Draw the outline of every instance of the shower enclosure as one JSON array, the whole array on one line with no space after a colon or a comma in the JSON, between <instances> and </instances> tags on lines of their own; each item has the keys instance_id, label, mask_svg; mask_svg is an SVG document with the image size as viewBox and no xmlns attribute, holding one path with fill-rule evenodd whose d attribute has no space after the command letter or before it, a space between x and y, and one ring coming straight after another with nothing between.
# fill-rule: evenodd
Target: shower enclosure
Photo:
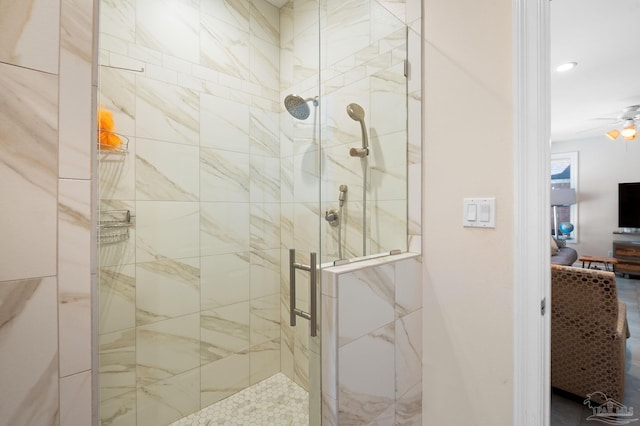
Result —
<instances>
[{"instance_id":1,"label":"shower enclosure","mask_svg":"<svg viewBox=\"0 0 640 426\"><path fill-rule=\"evenodd\" d=\"M215 407L244 392L280 395L295 413L305 413L293 423L321 424L321 364L320 335L311 329L311 313L319 315L322 307L312 305L323 283L316 281L316 295L311 293L313 272L344 258L355 261L365 255L407 250L407 112L408 24L420 19L412 2L376 0L100 0L99 103L101 118L99 163L99 306L98 331L100 420L103 425L163 425L207 411L213 420ZM267 416L295 416L272 401L262 401ZM325 215L331 208L339 212L340 229L330 224ZM368 156L349 155L353 147L368 150ZM278 386L287 391L265 390L264 386ZM241 417L242 404L230 411ZM266 420L247 417L247 424ZM291 315L292 305L302 315Z\"/></svg>"}]
</instances>

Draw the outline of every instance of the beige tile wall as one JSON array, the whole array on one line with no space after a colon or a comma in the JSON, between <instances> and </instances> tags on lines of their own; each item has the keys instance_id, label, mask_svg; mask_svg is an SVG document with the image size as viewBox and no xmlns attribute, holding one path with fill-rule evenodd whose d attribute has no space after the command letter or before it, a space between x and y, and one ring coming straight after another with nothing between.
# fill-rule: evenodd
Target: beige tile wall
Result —
<instances>
[{"instance_id":1,"label":"beige tile wall","mask_svg":"<svg viewBox=\"0 0 640 426\"><path fill-rule=\"evenodd\" d=\"M3 5L0 23L0 79L3 89L0 95L0 170L2 202L0 208L2 242L0 246L0 361L3 366L0 376L1 425L25 424L64 425L92 424L92 335L91 331L92 257L92 180L93 102L95 90L91 77L92 64L93 0L30 0Z\"/></svg>"}]
</instances>

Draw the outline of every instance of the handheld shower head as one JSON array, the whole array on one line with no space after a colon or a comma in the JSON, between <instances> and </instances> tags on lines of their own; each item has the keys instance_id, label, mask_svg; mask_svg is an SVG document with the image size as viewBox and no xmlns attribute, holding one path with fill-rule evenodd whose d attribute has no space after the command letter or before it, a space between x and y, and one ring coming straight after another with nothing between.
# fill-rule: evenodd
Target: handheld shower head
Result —
<instances>
[{"instance_id":1,"label":"handheld shower head","mask_svg":"<svg viewBox=\"0 0 640 426\"><path fill-rule=\"evenodd\" d=\"M347 106L346 110L351 119L360 123L362 135L362 148L350 148L350 155L354 157L358 157L362 158L368 156L369 152L368 143L368 138L365 123L364 121L365 113L364 109L357 103L352 103Z\"/></svg>"},{"instance_id":2,"label":"handheld shower head","mask_svg":"<svg viewBox=\"0 0 640 426\"><path fill-rule=\"evenodd\" d=\"M346 198L346 194L348 189L347 185L343 184L339 186L339 205L341 208L344 204L345 198Z\"/></svg>"},{"instance_id":3,"label":"handheld shower head","mask_svg":"<svg viewBox=\"0 0 640 426\"><path fill-rule=\"evenodd\" d=\"M309 101L313 101L314 106L318 105L317 97L304 99L300 96L292 94L285 96L284 105L287 111L295 118L302 120L304 120L308 118L310 114L310 109L308 103Z\"/></svg>"}]
</instances>

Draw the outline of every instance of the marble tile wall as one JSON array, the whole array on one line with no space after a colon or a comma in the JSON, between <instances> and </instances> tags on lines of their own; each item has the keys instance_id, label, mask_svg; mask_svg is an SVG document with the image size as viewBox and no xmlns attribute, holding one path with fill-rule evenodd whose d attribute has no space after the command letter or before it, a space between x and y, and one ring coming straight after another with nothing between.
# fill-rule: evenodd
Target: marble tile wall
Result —
<instances>
[{"instance_id":1,"label":"marble tile wall","mask_svg":"<svg viewBox=\"0 0 640 426\"><path fill-rule=\"evenodd\" d=\"M404 254L364 261L362 266L355 264L324 269L322 273L323 286L322 293L322 359L335 359L336 363L325 363L322 373L323 425L354 424L377 424L422 425L422 306L421 261L418 254Z\"/></svg>"},{"instance_id":2,"label":"marble tile wall","mask_svg":"<svg viewBox=\"0 0 640 426\"><path fill-rule=\"evenodd\" d=\"M280 122L281 186L282 267L281 276L282 371L308 390L309 376L308 327L291 328L288 324L289 312L287 248L296 247L296 262L309 263L309 253L322 246L323 263L338 259L338 230L322 219L327 209L338 208L339 185L348 185L347 198L343 210L343 258L361 257L363 250L363 209L367 212L366 254L398 249L420 252L421 220L421 61L420 40L421 2L416 0L400 1L355 0L322 2L319 21L316 1L296 0L287 3L280 11L281 35L281 98L293 93L308 99L321 94L321 104L318 109L309 101L310 117L306 120L296 120L284 111ZM356 101L364 108L371 153L366 161L348 156L349 147L362 145L360 124L348 116L345 106ZM297 306L303 309L308 300L308 274L301 273L297 279ZM321 21L326 39L321 46L322 94L317 93L318 44L317 29ZM367 203L363 205L363 169L367 174ZM404 58L409 59L409 77L404 76ZM319 119L323 124L321 133L316 126ZM319 209L317 199L323 200Z\"/></svg>"},{"instance_id":3,"label":"marble tile wall","mask_svg":"<svg viewBox=\"0 0 640 426\"><path fill-rule=\"evenodd\" d=\"M0 357L3 367L0 376L0 425L27 424L56 425L93 424L97 413L93 405L92 296L95 280L92 222L92 160L95 90L92 80L94 2L90 0L29 0L3 5L0 23L0 79L3 89L0 98L0 169L2 201L0 217L3 240L0 246Z\"/></svg>"},{"instance_id":4,"label":"marble tile wall","mask_svg":"<svg viewBox=\"0 0 640 426\"><path fill-rule=\"evenodd\" d=\"M280 237L279 64L279 10L264 1L102 0L100 12L100 105L113 112L115 131L128 138L128 153L99 152L100 210L130 210L134 217L127 240L100 245L100 396L102 425L169 423L224 398L280 371Z\"/></svg>"}]
</instances>

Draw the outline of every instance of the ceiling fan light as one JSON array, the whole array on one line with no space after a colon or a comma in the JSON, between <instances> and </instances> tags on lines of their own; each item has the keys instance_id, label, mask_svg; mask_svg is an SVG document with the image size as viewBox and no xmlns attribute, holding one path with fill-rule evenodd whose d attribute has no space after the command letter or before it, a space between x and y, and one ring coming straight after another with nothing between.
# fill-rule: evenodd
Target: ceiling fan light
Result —
<instances>
[{"instance_id":1,"label":"ceiling fan light","mask_svg":"<svg viewBox=\"0 0 640 426\"><path fill-rule=\"evenodd\" d=\"M606 133L606 135L609 139L614 140L621 134L619 130L615 129L612 130Z\"/></svg>"},{"instance_id":2,"label":"ceiling fan light","mask_svg":"<svg viewBox=\"0 0 640 426\"><path fill-rule=\"evenodd\" d=\"M637 136L637 132L634 121L632 120L626 120L624 123L623 129L621 133L621 134L625 140L632 140L636 138Z\"/></svg>"}]
</instances>

